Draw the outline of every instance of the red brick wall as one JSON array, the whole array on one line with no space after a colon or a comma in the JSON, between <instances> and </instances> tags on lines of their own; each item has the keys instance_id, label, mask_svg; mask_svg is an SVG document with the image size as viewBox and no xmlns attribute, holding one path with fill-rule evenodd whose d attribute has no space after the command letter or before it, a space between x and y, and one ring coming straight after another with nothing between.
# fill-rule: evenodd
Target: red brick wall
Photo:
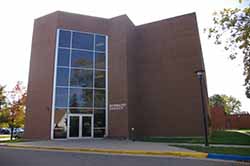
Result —
<instances>
[{"instance_id":1,"label":"red brick wall","mask_svg":"<svg viewBox=\"0 0 250 166\"><path fill-rule=\"evenodd\" d=\"M226 115L225 114L222 107L214 107L210 109L211 117L211 122L212 128L213 130L220 129L225 129L225 122L226 124L225 117Z\"/></svg>"},{"instance_id":2,"label":"red brick wall","mask_svg":"<svg viewBox=\"0 0 250 166\"><path fill-rule=\"evenodd\" d=\"M233 129L248 128L250 128L250 115L245 114L243 115L232 115L226 116L226 128Z\"/></svg>"},{"instance_id":3,"label":"red brick wall","mask_svg":"<svg viewBox=\"0 0 250 166\"><path fill-rule=\"evenodd\" d=\"M230 115L226 115L224 112L223 107L214 107L210 109L211 117L211 126L213 130L224 129L237 129L246 128L250 128L250 116L249 114L245 114L241 115L240 114Z\"/></svg>"}]
</instances>

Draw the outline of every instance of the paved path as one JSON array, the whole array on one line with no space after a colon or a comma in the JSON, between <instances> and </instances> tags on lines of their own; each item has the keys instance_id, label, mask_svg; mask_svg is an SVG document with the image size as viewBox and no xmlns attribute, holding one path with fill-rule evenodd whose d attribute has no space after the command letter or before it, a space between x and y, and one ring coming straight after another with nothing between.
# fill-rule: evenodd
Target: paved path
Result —
<instances>
[{"instance_id":1,"label":"paved path","mask_svg":"<svg viewBox=\"0 0 250 166\"><path fill-rule=\"evenodd\" d=\"M47 151L29 150L11 149L0 147L0 165L3 166L58 166L56 165L65 166L107 166L159 166L178 166L182 165L189 166L233 166L248 165L244 163L225 161L202 159L185 158L175 157L160 157L140 156L132 155L134 156L123 155L91 154L83 153L61 152Z\"/></svg>"},{"instance_id":2,"label":"paved path","mask_svg":"<svg viewBox=\"0 0 250 166\"><path fill-rule=\"evenodd\" d=\"M36 141L24 142L16 143L14 144L21 145L44 146L62 147L73 148L92 148L109 149L122 150L120 149L131 150L145 150L152 151L150 150L161 151L178 151L189 152L192 150L188 150L183 148L178 148L170 145L193 145L204 146L204 144L200 144L180 143L157 143L147 142L137 141L125 140L105 139L72 139L70 140L56 140L40 141ZM234 145L214 144L210 144L210 146L217 147L233 147L246 148L250 148L250 145Z\"/></svg>"},{"instance_id":3,"label":"paved path","mask_svg":"<svg viewBox=\"0 0 250 166\"><path fill-rule=\"evenodd\" d=\"M187 149L170 146L168 144L164 143L159 143L143 142L135 141L135 142L128 140L124 140L104 139L72 139L70 140L59 140L39 141L25 142L15 143L15 145L27 145L43 147L48 147L46 146L54 147L75 148L86 148L103 149L124 150L136 150L155 151L175 151L190 152L194 152L191 150L187 150Z\"/></svg>"},{"instance_id":4,"label":"paved path","mask_svg":"<svg viewBox=\"0 0 250 166\"><path fill-rule=\"evenodd\" d=\"M250 136L250 133L243 130L231 129L225 131L233 132L237 132L245 135Z\"/></svg>"}]
</instances>

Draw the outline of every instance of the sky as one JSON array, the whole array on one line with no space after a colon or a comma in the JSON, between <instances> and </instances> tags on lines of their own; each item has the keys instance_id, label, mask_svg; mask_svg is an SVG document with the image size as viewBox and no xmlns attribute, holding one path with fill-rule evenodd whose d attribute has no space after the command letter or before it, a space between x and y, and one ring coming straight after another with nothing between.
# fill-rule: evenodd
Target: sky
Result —
<instances>
[{"instance_id":1,"label":"sky","mask_svg":"<svg viewBox=\"0 0 250 166\"><path fill-rule=\"evenodd\" d=\"M201 42L207 77L208 89L209 96L216 94L224 94L234 96L242 102L242 111L246 111L250 112L250 99L245 98L245 89L243 85L244 81L242 59L232 61L227 57L228 53L222 49L223 47L214 45L212 41L208 40L207 36L203 31L204 28L209 27L212 23L212 13L227 7L243 7L249 3L238 4L238 0L190 0L186 1L164 0L107 0L103 1L99 0L45 0L7 0L0 2L0 85L6 85L8 89L12 88L17 81L21 81L27 86L29 70L32 36L34 19L58 10L63 11L100 17L109 18L124 14L128 15L135 25L138 25L189 13L196 12L200 34Z\"/></svg>"}]
</instances>

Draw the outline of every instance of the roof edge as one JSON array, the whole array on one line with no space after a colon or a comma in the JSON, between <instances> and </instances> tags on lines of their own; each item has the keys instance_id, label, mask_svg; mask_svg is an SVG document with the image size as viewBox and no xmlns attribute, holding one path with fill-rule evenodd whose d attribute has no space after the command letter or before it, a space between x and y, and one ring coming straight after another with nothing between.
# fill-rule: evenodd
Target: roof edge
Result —
<instances>
[{"instance_id":1,"label":"roof edge","mask_svg":"<svg viewBox=\"0 0 250 166\"><path fill-rule=\"evenodd\" d=\"M89 15L81 14L70 12L62 11L58 10L53 12L52 12L48 14L42 16L35 19L36 20L40 19L47 16L57 14L57 15L62 14L67 14L74 15L83 16L95 18L107 20L110 18L107 18L100 17Z\"/></svg>"},{"instance_id":2,"label":"roof edge","mask_svg":"<svg viewBox=\"0 0 250 166\"><path fill-rule=\"evenodd\" d=\"M121 17L126 17L129 22L133 25L135 26L135 25L131 19L129 18L127 14L124 14L110 18L110 20L115 19Z\"/></svg>"},{"instance_id":3,"label":"roof edge","mask_svg":"<svg viewBox=\"0 0 250 166\"><path fill-rule=\"evenodd\" d=\"M190 15L194 15L196 19L196 12L192 12L190 13L189 13L181 15L175 16L168 18L155 21L151 22L138 25L136 25L136 29L137 27L146 26L147 25L156 23L169 20L176 19L182 17L184 17Z\"/></svg>"}]
</instances>

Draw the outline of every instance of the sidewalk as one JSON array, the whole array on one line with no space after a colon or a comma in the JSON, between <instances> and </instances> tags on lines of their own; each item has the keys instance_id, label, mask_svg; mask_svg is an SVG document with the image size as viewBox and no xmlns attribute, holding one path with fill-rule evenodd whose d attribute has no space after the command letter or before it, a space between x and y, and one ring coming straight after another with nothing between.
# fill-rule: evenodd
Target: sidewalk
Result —
<instances>
[{"instance_id":1,"label":"sidewalk","mask_svg":"<svg viewBox=\"0 0 250 166\"><path fill-rule=\"evenodd\" d=\"M73 139L69 140L57 140L39 141L21 142L8 144L8 143L5 144L12 145L25 145L29 146L48 147L52 147L73 148L85 148L102 149L123 150L136 150L157 151L177 151L190 152L194 152L194 151L176 147L170 146L168 144L164 143L158 143L144 142L125 140L104 139Z\"/></svg>"},{"instance_id":2,"label":"sidewalk","mask_svg":"<svg viewBox=\"0 0 250 166\"><path fill-rule=\"evenodd\" d=\"M59 140L37 141L26 142L12 143L4 143L0 144L0 146L14 148L36 149L37 150L54 150L58 151L79 152L85 152L104 153L119 154L146 155L169 156L187 157L200 158L206 158L208 154L206 153L197 152L187 149L170 146L168 144L164 143L139 142L135 141L135 142L128 140L101 139L73 139L69 140Z\"/></svg>"},{"instance_id":3,"label":"sidewalk","mask_svg":"<svg viewBox=\"0 0 250 166\"><path fill-rule=\"evenodd\" d=\"M245 160L250 161L248 156L243 157L235 155L224 155L214 154L199 152L194 151L183 148L171 146L172 145L196 145L205 146L202 144L174 143L159 143L145 142L126 140L104 139L70 139L68 140L58 140L36 141L23 142L11 143L0 143L0 147L11 148L16 148L38 150L42 150L49 151L47 150L68 152L87 153L91 152L94 153L101 153L118 154L139 155L162 156L188 157L197 158L214 158L218 159L239 160ZM217 145L213 144L209 146L222 147L233 147L250 148L250 146L238 145Z\"/></svg>"}]
</instances>

